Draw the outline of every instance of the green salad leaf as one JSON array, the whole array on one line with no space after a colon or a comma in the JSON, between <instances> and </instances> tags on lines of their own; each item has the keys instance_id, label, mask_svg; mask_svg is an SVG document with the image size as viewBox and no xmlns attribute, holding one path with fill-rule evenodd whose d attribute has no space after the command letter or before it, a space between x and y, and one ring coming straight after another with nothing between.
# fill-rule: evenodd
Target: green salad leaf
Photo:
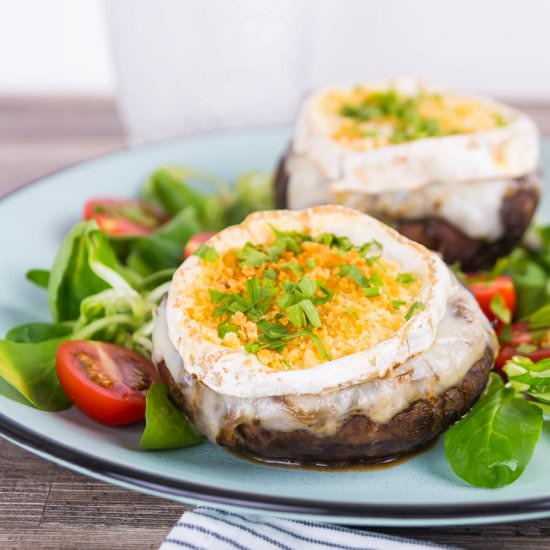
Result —
<instances>
[{"instance_id":1,"label":"green salad leaf","mask_svg":"<svg viewBox=\"0 0 550 550\"><path fill-rule=\"evenodd\" d=\"M518 390L524 392L535 400L546 404L550 404L550 358L543 359L535 363L530 358L519 356L515 356L505 364L504 369L512 386Z\"/></svg>"},{"instance_id":2,"label":"green salad leaf","mask_svg":"<svg viewBox=\"0 0 550 550\"><path fill-rule=\"evenodd\" d=\"M146 411L145 416L146 426L140 441L140 445L143 449L150 450L173 449L197 445L204 441L204 437L198 433L188 420L170 400L168 394L166 386L160 383L153 383L148 391L146 398Z\"/></svg>"},{"instance_id":3,"label":"green salad leaf","mask_svg":"<svg viewBox=\"0 0 550 550\"><path fill-rule=\"evenodd\" d=\"M472 485L480 487L495 488L510 484L521 475L531 459L542 430L543 414L540 408L523 398L514 387L505 386L498 374L492 373L488 390L473 407L468 414L452 426L445 434L445 454L455 474Z\"/></svg>"},{"instance_id":4,"label":"green salad leaf","mask_svg":"<svg viewBox=\"0 0 550 550\"><path fill-rule=\"evenodd\" d=\"M13 342L22 343L37 343L68 336L73 332L73 323L58 323L58 324L39 322L30 322L12 328L5 334L5 339Z\"/></svg>"},{"instance_id":5,"label":"green salad leaf","mask_svg":"<svg viewBox=\"0 0 550 550\"><path fill-rule=\"evenodd\" d=\"M226 205L229 200L227 184L213 177L197 171L181 167L164 167L154 172L147 181L143 193L146 198L155 202L171 215L175 216L185 208L192 208L203 231L217 231L226 226ZM216 187L221 193L217 195L201 193L189 185L190 180L197 180L201 183Z\"/></svg>"},{"instance_id":6,"label":"green salad leaf","mask_svg":"<svg viewBox=\"0 0 550 550\"><path fill-rule=\"evenodd\" d=\"M42 288L48 288L50 273L48 270L42 269L31 269L26 273L26 277L29 281Z\"/></svg>"},{"instance_id":7,"label":"green salad leaf","mask_svg":"<svg viewBox=\"0 0 550 550\"><path fill-rule=\"evenodd\" d=\"M198 222L196 211L190 207L186 207L177 213L173 218L150 235L130 238L127 242L127 251L125 259L127 266L138 274L145 277L166 269L175 269L181 263L183 250L190 237L202 231L204 227Z\"/></svg>"},{"instance_id":8,"label":"green salad leaf","mask_svg":"<svg viewBox=\"0 0 550 550\"><path fill-rule=\"evenodd\" d=\"M48 296L51 313L55 322L73 320L79 316L81 300L108 288L109 284L101 273L105 268L113 272L121 273L122 269L107 238L98 228L94 220L77 224L68 234L63 241L54 261L49 278L48 291Z\"/></svg>"},{"instance_id":9,"label":"green salad leaf","mask_svg":"<svg viewBox=\"0 0 550 550\"><path fill-rule=\"evenodd\" d=\"M273 177L271 173L252 172L248 172L240 175L233 190L231 203L228 207L227 212L227 224L231 225L239 223L249 214L255 211L271 210L274 209Z\"/></svg>"}]
</instances>

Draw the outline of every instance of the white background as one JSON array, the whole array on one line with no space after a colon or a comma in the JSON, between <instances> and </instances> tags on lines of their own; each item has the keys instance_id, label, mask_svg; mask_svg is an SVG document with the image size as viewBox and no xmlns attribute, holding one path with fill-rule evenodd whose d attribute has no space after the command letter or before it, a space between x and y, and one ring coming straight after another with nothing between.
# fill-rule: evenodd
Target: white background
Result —
<instances>
[{"instance_id":1,"label":"white background","mask_svg":"<svg viewBox=\"0 0 550 550\"><path fill-rule=\"evenodd\" d=\"M56 93L108 94L114 92L114 82L101 0L0 0L0 94L17 93L43 94Z\"/></svg>"},{"instance_id":2,"label":"white background","mask_svg":"<svg viewBox=\"0 0 550 550\"><path fill-rule=\"evenodd\" d=\"M311 8L315 13L314 23L318 37L312 48L318 56L308 78L312 84L348 77L350 64L354 65L357 73L371 79L405 73L425 76L452 86L516 98L550 99L550 1L543 0L334 0L332 9L327 9L327 0L317 0ZM0 93L114 93L115 85L102 0L0 0ZM246 10L247 0L225 0L226 5ZM149 0L152 5L173 5L169 0ZM185 12L187 0L177 0L180 12ZM266 9L272 9L272 4L263 0L249 0L250 3L265 2ZM220 25L238 22L220 18ZM181 33L186 32L185 17L181 24ZM307 4L308 0L295 0L295 4ZM122 2L131 10L131 2ZM201 2L207 8L210 0ZM121 0L107 0L116 4Z\"/></svg>"}]
</instances>

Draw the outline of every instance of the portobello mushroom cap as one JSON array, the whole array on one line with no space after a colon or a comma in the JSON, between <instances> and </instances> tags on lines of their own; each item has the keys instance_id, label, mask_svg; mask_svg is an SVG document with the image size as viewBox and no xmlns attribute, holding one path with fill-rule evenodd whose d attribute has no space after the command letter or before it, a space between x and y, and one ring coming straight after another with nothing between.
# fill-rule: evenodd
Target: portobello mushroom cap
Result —
<instances>
[{"instance_id":1,"label":"portobello mushroom cap","mask_svg":"<svg viewBox=\"0 0 550 550\"><path fill-rule=\"evenodd\" d=\"M493 364L497 346L495 334L470 293L459 284L437 257L416 244L409 245L441 265L430 292L447 276L449 283L438 319L426 317L418 321L424 329L433 330L433 340L419 352L413 352L418 341L406 337L407 357L383 372L344 383L332 383L322 391L306 391L272 392L266 385L255 395L254 378L246 369L238 374L228 372L228 367L206 375L201 369L217 352L207 352L197 370L185 361L200 362L200 348L185 349L186 339L174 337L178 330L171 330L177 317L170 317L166 300L160 305L156 318L153 336L153 361L168 387L172 399L204 435L221 446L259 458L285 460L302 463L323 463L384 462L425 446L469 410L484 390ZM180 309L187 307L177 294L185 281L181 276L179 282L172 283L168 303ZM218 383L225 373L242 385L235 391L222 391ZM331 206L309 210L316 212L332 209L339 215L351 215L352 210ZM313 367L299 372L317 384L320 373ZM344 367L335 362L330 371L336 380ZM390 229L385 229L403 244L406 240ZM270 213L285 217L292 213Z\"/></svg>"}]
</instances>

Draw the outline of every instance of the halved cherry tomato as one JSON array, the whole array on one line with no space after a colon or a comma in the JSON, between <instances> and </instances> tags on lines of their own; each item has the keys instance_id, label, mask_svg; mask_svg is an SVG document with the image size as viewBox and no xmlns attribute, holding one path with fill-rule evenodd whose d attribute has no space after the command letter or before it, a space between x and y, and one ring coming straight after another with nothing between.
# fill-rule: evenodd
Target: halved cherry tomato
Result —
<instances>
[{"instance_id":1,"label":"halved cherry tomato","mask_svg":"<svg viewBox=\"0 0 550 550\"><path fill-rule=\"evenodd\" d=\"M97 198L87 201L84 207L83 217L87 220L95 219L102 231L113 236L129 236L146 235L152 232L166 221L166 216L154 205L144 201L104 198Z\"/></svg>"},{"instance_id":2,"label":"halved cherry tomato","mask_svg":"<svg viewBox=\"0 0 550 550\"><path fill-rule=\"evenodd\" d=\"M214 234L213 232L202 232L204 233L199 233L191 237L184 248L183 257L185 259L192 255L200 246L202 244L209 240Z\"/></svg>"},{"instance_id":3,"label":"halved cherry tomato","mask_svg":"<svg viewBox=\"0 0 550 550\"><path fill-rule=\"evenodd\" d=\"M495 314L494 307L491 303L495 298L496 294L501 296L504 305L510 313L510 317L513 317L516 305L516 294L514 285L510 276L502 275L490 280L480 281L474 278L474 282L468 283L469 288L474 295L480 307L490 321L494 323L497 327L502 325L504 321Z\"/></svg>"},{"instance_id":4,"label":"halved cherry tomato","mask_svg":"<svg viewBox=\"0 0 550 550\"><path fill-rule=\"evenodd\" d=\"M148 359L134 352L113 344L101 342L81 340L74 340L62 343L57 351L56 370L61 386L71 401L85 414L97 421L109 425L124 425L143 419L145 412L145 396L152 382L159 382L160 378L153 365Z\"/></svg>"}]
</instances>

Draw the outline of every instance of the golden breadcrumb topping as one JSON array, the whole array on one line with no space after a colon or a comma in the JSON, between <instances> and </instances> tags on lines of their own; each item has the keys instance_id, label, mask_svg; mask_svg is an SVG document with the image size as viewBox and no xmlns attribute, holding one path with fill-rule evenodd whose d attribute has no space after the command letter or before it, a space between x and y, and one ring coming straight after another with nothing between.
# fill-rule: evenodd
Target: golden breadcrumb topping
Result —
<instances>
[{"instance_id":1,"label":"golden breadcrumb topping","mask_svg":"<svg viewBox=\"0 0 550 550\"><path fill-rule=\"evenodd\" d=\"M404 272L397 263L383 258L381 245L374 240L355 247L346 237L324 234L314 239L304 233L279 231L274 227L273 241L264 245L248 244L241 249L234 249L220 255L213 249L203 245L198 253L204 260L204 269L193 290L194 303L185 313L200 324L203 337L217 344L254 353L262 363L274 369L301 369L370 348L391 336L416 312L424 308L417 299L422 285L417 274Z\"/></svg>"}]
</instances>

